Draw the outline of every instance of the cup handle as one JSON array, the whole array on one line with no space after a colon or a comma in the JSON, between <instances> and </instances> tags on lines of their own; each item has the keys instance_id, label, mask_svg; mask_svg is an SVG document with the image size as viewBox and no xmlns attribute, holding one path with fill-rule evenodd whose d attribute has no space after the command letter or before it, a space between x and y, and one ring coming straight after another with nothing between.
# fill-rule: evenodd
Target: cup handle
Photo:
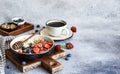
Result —
<instances>
[{"instance_id":1,"label":"cup handle","mask_svg":"<svg viewBox=\"0 0 120 74\"><path fill-rule=\"evenodd\" d=\"M62 35L66 35L66 37L69 33L69 30L66 28L65 27L62 31ZM64 34L64 32L65 32L65 33Z\"/></svg>"}]
</instances>

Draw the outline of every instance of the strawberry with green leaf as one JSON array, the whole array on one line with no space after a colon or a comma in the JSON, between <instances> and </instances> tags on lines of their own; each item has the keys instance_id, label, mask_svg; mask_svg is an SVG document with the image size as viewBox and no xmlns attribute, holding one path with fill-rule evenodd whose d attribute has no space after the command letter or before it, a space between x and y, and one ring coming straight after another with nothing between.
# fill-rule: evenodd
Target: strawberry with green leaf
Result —
<instances>
[{"instance_id":1,"label":"strawberry with green leaf","mask_svg":"<svg viewBox=\"0 0 120 74\"><path fill-rule=\"evenodd\" d=\"M66 43L66 47L67 49L71 49L75 47L74 46L71 42L67 42L69 43Z\"/></svg>"}]
</instances>

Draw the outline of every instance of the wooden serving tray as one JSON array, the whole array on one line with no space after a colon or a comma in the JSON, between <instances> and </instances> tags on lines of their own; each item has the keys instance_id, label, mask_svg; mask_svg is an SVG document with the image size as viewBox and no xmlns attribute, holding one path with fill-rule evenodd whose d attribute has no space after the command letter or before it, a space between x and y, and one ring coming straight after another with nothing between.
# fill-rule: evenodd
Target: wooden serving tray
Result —
<instances>
[{"instance_id":1,"label":"wooden serving tray","mask_svg":"<svg viewBox=\"0 0 120 74\"><path fill-rule=\"evenodd\" d=\"M1 29L0 30L0 34L4 36L16 36L17 35L28 31L34 29L34 25L28 22L25 22L24 27L25 25L25 27L21 29L22 28L19 28L14 31L8 32Z\"/></svg>"},{"instance_id":2,"label":"wooden serving tray","mask_svg":"<svg viewBox=\"0 0 120 74\"><path fill-rule=\"evenodd\" d=\"M9 60L15 64L20 71L25 72L35 68L39 66L41 66L51 73L54 73L63 69L62 63L61 65L58 61L55 60L60 58L62 57L65 57L66 55L66 53L62 50L58 52L53 52L49 55L42 57L32 61L27 61L26 59L27 64L23 65L21 64L22 60L21 60L15 56L14 56L13 52L9 49L6 50L6 55Z\"/></svg>"}]
</instances>

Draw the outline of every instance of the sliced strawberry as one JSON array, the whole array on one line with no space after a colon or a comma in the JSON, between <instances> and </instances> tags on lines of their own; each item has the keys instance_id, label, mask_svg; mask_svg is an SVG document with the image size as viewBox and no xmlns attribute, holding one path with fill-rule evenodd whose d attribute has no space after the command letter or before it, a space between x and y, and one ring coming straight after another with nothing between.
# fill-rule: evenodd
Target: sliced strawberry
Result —
<instances>
[{"instance_id":1,"label":"sliced strawberry","mask_svg":"<svg viewBox=\"0 0 120 74\"><path fill-rule=\"evenodd\" d=\"M43 45L45 45L46 42L44 40L40 40L40 43Z\"/></svg>"},{"instance_id":2,"label":"sliced strawberry","mask_svg":"<svg viewBox=\"0 0 120 74\"><path fill-rule=\"evenodd\" d=\"M40 48L39 53L40 53L44 51L43 48Z\"/></svg>"},{"instance_id":3,"label":"sliced strawberry","mask_svg":"<svg viewBox=\"0 0 120 74\"><path fill-rule=\"evenodd\" d=\"M77 30L76 26L72 26L71 29L72 32L76 32Z\"/></svg>"},{"instance_id":4,"label":"sliced strawberry","mask_svg":"<svg viewBox=\"0 0 120 74\"><path fill-rule=\"evenodd\" d=\"M41 50L37 47L32 49L35 53L39 53L39 50Z\"/></svg>"},{"instance_id":5,"label":"sliced strawberry","mask_svg":"<svg viewBox=\"0 0 120 74\"><path fill-rule=\"evenodd\" d=\"M53 42L47 42L47 45L48 43L51 47L53 44Z\"/></svg>"},{"instance_id":6,"label":"sliced strawberry","mask_svg":"<svg viewBox=\"0 0 120 74\"><path fill-rule=\"evenodd\" d=\"M39 46L35 45L31 48L39 48L37 47Z\"/></svg>"},{"instance_id":7,"label":"sliced strawberry","mask_svg":"<svg viewBox=\"0 0 120 74\"><path fill-rule=\"evenodd\" d=\"M48 49L51 47L49 44L45 44L45 46L44 47Z\"/></svg>"}]
</instances>

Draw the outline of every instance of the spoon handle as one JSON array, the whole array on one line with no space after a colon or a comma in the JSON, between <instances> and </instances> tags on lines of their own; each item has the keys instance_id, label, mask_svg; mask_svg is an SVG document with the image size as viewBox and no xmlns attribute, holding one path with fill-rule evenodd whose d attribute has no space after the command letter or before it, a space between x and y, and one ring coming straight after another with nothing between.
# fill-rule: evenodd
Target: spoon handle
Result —
<instances>
[{"instance_id":1,"label":"spoon handle","mask_svg":"<svg viewBox=\"0 0 120 74\"><path fill-rule=\"evenodd\" d=\"M40 33L45 27L43 27L39 30L37 31L39 32L34 33L26 39L22 42L26 42L27 41L35 35Z\"/></svg>"}]
</instances>

